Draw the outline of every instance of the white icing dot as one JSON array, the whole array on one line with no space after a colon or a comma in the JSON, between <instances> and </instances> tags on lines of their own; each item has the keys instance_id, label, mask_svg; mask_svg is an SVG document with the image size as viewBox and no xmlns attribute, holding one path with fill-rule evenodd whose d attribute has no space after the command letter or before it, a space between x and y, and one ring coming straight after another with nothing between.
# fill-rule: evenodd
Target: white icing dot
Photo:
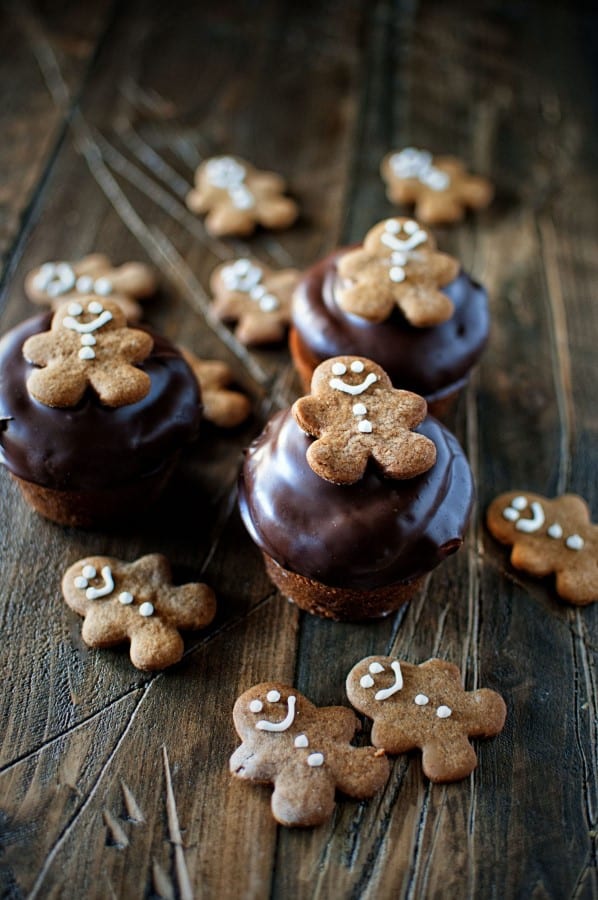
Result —
<instances>
[{"instance_id":1,"label":"white icing dot","mask_svg":"<svg viewBox=\"0 0 598 900\"><path fill-rule=\"evenodd\" d=\"M78 355L80 359L85 360L89 360L94 359L96 355L94 350L91 347L87 346L86 347L82 347L79 351Z\"/></svg>"},{"instance_id":2,"label":"white icing dot","mask_svg":"<svg viewBox=\"0 0 598 900\"><path fill-rule=\"evenodd\" d=\"M446 172L431 167L425 177L421 179L423 182L433 190L438 191L444 191L450 185L450 179Z\"/></svg>"},{"instance_id":3,"label":"white icing dot","mask_svg":"<svg viewBox=\"0 0 598 900\"><path fill-rule=\"evenodd\" d=\"M367 411L365 404L359 402L354 404L352 408L353 414L357 416L360 415L366 415Z\"/></svg>"},{"instance_id":4,"label":"white icing dot","mask_svg":"<svg viewBox=\"0 0 598 900\"><path fill-rule=\"evenodd\" d=\"M101 296L106 296L112 293L113 287L111 281L105 277L101 277L96 280L94 284L94 289L95 293Z\"/></svg>"},{"instance_id":5,"label":"white icing dot","mask_svg":"<svg viewBox=\"0 0 598 900\"><path fill-rule=\"evenodd\" d=\"M324 761L324 755L319 752L310 754L307 758L307 764L311 767L319 767L323 765Z\"/></svg>"},{"instance_id":6,"label":"white icing dot","mask_svg":"<svg viewBox=\"0 0 598 900\"><path fill-rule=\"evenodd\" d=\"M251 267L251 261L247 258L239 258L235 263L233 267L240 274L246 274L250 271Z\"/></svg>"},{"instance_id":7,"label":"white icing dot","mask_svg":"<svg viewBox=\"0 0 598 900\"><path fill-rule=\"evenodd\" d=\"M82 570L82 575L87 579L91 579L97 576L97 572L96 568L91 565L85 565Z\"/></svg>"},{"instance_id":8,"label":"white icing dot","mask_svg":"<svg viewBox=\"0 0 598 900\"><path fill-rule=\"evenodd\" d=\"M259 300L259 308L266 312L271 312L279 307L279 303L276 297L271 294L266 294Z\"/></svg>"},{"instance_id":9,"label":"white icing dot","mask_svg":"<svg viewBox=\"0 0 598 900\"><path fill-rule=\"evenodd\" d=\"M369 420L365 419L358 422L358 430L362 433L372 433L373 428L372 424Z\"/></svg>"},{"instance_id":10,"label":"white icing dot","mask_svg":"<svg viewBox=\"0 0 598 900\"><path fill-rule=\"evenodd\" d=\"M83 589L87 588L89 583L87 579L81 575L74 578L74 584L78 589Z\"/></svg>"},{"instance_id":11,"label":"white icing dot","mask_svg":"<svg viewBox=\"0 0 598 900\"><path fill-rule=\"evenodd\" d=\"M420 693L415 696L414 701L416 705L421 706L426 706L429 702L429 698L424 694Z\"/></svg>"},{"instance_id":12,"label":"white icing dot","mask_svg":"<svg viewBox=\"0 0 598 900\"><path fill-rule=\"evenodd\" d=\"M412 220L409 220L403 224L403 229L408 235L414 234L419 228L418 223Z\"/></svg>"},{"instance_id":13,"label":"white icing dot","mask_svg":"<svg viewBox=\"0 0 598 900\"><path fill-rule=\"evenodd\" d=\"M309 746L309 742L307 736L304 734L300 734L295 738L294 743L294 748L305 748Z\"/></svg>"},{"instance_id":14,"label":"white icing dot","mask_svg":"<svg viewBox=\"0 0 598 900\"><path fill-rule=\"evenodd\" d=\"M584 541L582 537L578 534L573 534L567 538L565 542L567 547L570 549L578 551L584 548Z\"/></svg>"},{"instance_id":15,"label":"white icing dot","mask_svg":"<svg viewBox=\"0 0 598 900\"><path fill-rule=\"evenodd\" d=\"M560 539L563 534L563 530L559 523L552 523L547 530L548 536L554 539Z\"/></svg>"},{"instance_id":16,"label":"white icing dot","mask_svg":"<svg viewBox=\"0 0 598 900\"><path fill-rule=\"evenodd\" d=\"M139 610L139 614L144 617L150 617L154 612L154 605L150 602L145 602L140 605Z\"/></svg>"},{"instance_id":17,"label":"white icing dot","mask_svg":"<svg viewBox=\"0 0 598 900\"><path fill-rule=\"evenodd\" d=\"M333 374L337 376L344 375L347 370L346 366L342 362L337 362L332 365L331 370Z\"/></svg>"},{"instance_id":18,"label":"white icing dot","mask_svg":"<svg viewBox=\"0 0 598 900\"><path fill-rule=\"evenodd\" d=\"M263 708L263 703L259 699L255 699L250 702L249 707L250 711L254 713L260 712Z\"/></svg>"},{"instance_id":19,"label":"white icing dot","mask_svg":"<svg viewBox=\"0 0 598 900\"><path fill-rule=\"evenodd\" d=\"M399 266L392 266L389 271L389 277L392 282L397 283L402 283L405 279L405 272L403 268Z\"/></svg>"},{"instance_id":20,"label":"white icing dot","mask_svg":"<svg viewBox=\"0 0 598 900\"><path fill-rule=\"evenodd\" d=\"M132 594L128 591L124 591L120 593L118 598L120 603L124 605L128 605L132 603L134 599Z\"/></svg>"},{"instance_id":21,"label":"white icing dot","mask_svg":"<svg viewBox=\"0 0 598 900\"><path fill-rule=\"evenodd\" d=\"M387 221L385 224L385 231L391 234L398 234L401 229L400 223L396 220L392 219Z\"/></svg>"},{"instance_id":22,"label":"white icing dot","mask_svg":"<svg viewBox=\"0 0 598 900\"><path fill-rule=\"evenodd\" d=\"M442 719L447 718L451 716L452 712L451 708L445 705L442 705L437 708L436 713L437 717Z\"/></svg>"},{"instance_id":23,"label":"white icing dot","mask_svg":"<svg viewBox=\"0 0 598 900\"><path fill-rule=\"evenodd\" d=\"M523 496L517 496L512 500L511 505L513 508L519 511L525 510L528 504L527 499Z\"/></svg>"},{"instance_id":24,"label":"white icing dot","mask_svg":"<svg viewBox=\"0 0 598 900\"><path fill-rule=\"evenodd\" d=\"M93 291L94 282L92 277L88 275L83 275L78 278L76 282L76 288L79 293L87 294ZM75 315L77 313L71 313Z\"/></svg>"},{"instance_id":25,"label":"white icing dot","mask_svg":"<svg viewBox=\"0 0 598 900\"><path fill-rule=\"evenodd\" d=\"M251 298L257 300L261 299L266 293L266 289L263 285L259 284L252 288L249 292Z\"/></svg>"},{"instance_id":26,"label":"white icing dot","mask_svg":"<svg viewBox=\"0 0 598 900\"><path fill-rule=\"evenodd\" d=\"M384 671L384 666L377 662L374 662L370 664L369 669L370 673L374 674L378 674Z\"/></svg>"},{"instance_id":27,"label":"white icing dot","mask_svg":"<svg viewBox=\"0 0 598 900\"><path fill-rule=\"evenodd\" d=\"M75 302L71 302L73 303L69 303L67 309L69 314L73 316L78 316L83 312L83 308L80 303Z\"/></svg>"},{"instance_id":28,"label":"white icing dot","mask_svg":"<svg viewBox=\"0 0 598 900\"><path fill-rule=\"evenodd\" d=\"M95 337L91 334L82 334L80 339L82 346L93 346L97 343Z\"/></svg>"},{"instance_id":29,"label":"white icing dot","mask_svg":"<svg viewBox=\"0 0 598 900\"><path fill-rule=\"evenodd\" d=\"M350 367L352 372L359 373L363 372L365 367L363 362L360 360L356 360L352 362Z\"/></svg>"},{"instance_id":30,"label":"white icing dot","mask_svg":"<svg viewBox=\"0 0 598 900\"><path fill-rule=\"evenodd\" d=\"M103 312L104 308L102 304L98 301L91 301L88 305L87 309L89 313L95 314L99 314Z\"/></svg>"},{"instance_id":31,"label":"white icing dot","mask_svg":"<svg viewBox=\"0 0 598 900\"><path fill-rule=\"evenodd\" d=\"M371 675L366 674L360 678L360 685L364 688L371 688L374 684L374 680Z\"/></svg>"},{"instance_id":32,"label":"white icing dot","mask_svg":"<svg viewBox=\"0 0 598 900\"><path fill-rule=\"evenodd\" d=\"M279 701L281 696L279 692L276 690L272 690L267 693L266 697L269 702L274 703Z\"/></svg>"},{"instance_id":33,"label":"white icing dot","mask_svg":"<svg viewBox=\"0 0 598 900\"><path fill-rule=\"evenodd\" d=\"M519 514L516 510L511 507L508 507L503 510L503 517L509 521L514 522L519 519Z\"/></svg>"}]
</instances>

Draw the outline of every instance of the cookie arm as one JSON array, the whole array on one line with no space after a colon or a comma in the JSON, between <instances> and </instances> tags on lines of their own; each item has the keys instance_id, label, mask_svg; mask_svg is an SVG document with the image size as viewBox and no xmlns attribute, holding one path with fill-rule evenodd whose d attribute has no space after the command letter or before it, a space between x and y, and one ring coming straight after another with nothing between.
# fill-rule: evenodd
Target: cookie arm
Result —
<instances>
[{"instance_id":1,"label":"cookie arm","mask_svg":"<svg viewBox=\"0 0 598 900\"><path fill-rule=\"evenodd\" d=\"M185 629L201 629L208 625L213 619L216 613L216 600L214 592L208 585L200 583L190 583L185 585L163 589L159 593L159 605L160 611L175 627Z\"/></svg>"},{"instance_id":2,"label":"cookie arm","mask_svg":"<svg viewBox=\"0 0 598 900\"><path fill-rule=\"evenodd\" d=\"M230 757L229 766L230 772L238 778L264 783L273 783L275 776L275 766L273 762L267 759L248 744L244 742L238 747Z\"/></svg>"},{"instance_id":3,"label":"cookie arm","mask_svg":"<svg viewBox=\"0 0 598 900\"><path fill-rule=\"evenodd\" d=\"M375 793L386 783L389 773L389 763L385 755L381 754L372 747L357 748L349 747L337 757L335 768L336 776L336 785L339 790L348 796L360 799L371 797Z\"/></svg>"},{"instance_id":4,"label":"cookie arm","mask_svg":"<svg viewBox=\"0 0 598 900\"><path fill-rule=\"evenodd\" d=\"M490 737L499 733L503 728L507 712L506 705L501 695L490 689L483 688L472 692L465 695L466 699L463 709L459 711L459 721L463 723L468 735L472 737Z\"/></svg>"}]
</instances>

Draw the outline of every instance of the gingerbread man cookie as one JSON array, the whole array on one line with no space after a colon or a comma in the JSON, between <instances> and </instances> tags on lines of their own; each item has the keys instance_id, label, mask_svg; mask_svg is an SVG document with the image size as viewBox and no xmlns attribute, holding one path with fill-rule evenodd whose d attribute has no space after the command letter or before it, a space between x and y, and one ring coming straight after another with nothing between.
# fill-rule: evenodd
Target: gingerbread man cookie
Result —
<instances>
[{"instance_id":1,"label":"gingerbread man cookie","mask_svg":"<svg viewBox=\"0 0 598 900\"><path fill-rule=\"evenodd\" d=\"M491 182L486 178L470 175L459 160L451 156L434 157L427 151L409 147L399 152L392 152L385 157L381 165L381 174L387 186L387 196L392 203L415 204L415 217L428 224L443 224L456 222L462 219L467 208L480 209L490 205L494 192Z\"/></svg>"},{"instance_id":2,"label":"gingerbread man cookie","mask_svg":"<svg viewBox=\"0 0 598 900\"><path fill-rule=\"evenodd\" d=\"M352 484L363 476L369 459L373 460L388 477L399 479L412 478L430 469L436 461L436 447L430 439L411 430L424 420L427 408L426 401L418 395L408 391L394 389L388 376L379 366L366 358L343 356L323 361L314 372L311 386L312 394L296 401L292 408L293 416L304 432L317 438L308 448L307 459L312 470L325 480L340 484Z\"/></svg>"},{"instance_id":3,"label":"gingerbread man cookie","mask_svg":"<svg viewBox=\"0 0 598 900\"><path fill-rule=\"evenodd\" d=\"M512 545L511 562L514 567L538 577L556 574L556 590L561 598L575 605L586 605L598 600L598 526L591 522L588 506L580 496L567 494L551 500L543 496L529 492L512 491L500 495L492 502L487 513L488 528L495 538L507 545Z\"/></svg>"},{"instance_id":4,"label":"gingerbread man cookie","mask_svg":"<svg viewBox=\"0 0 598 900\"><path fill-rule=\"evenodd\" d=\"M144 331L128 328L124 312L114 300L99 300L90 295L62 304L53 316L51 330L31 336L23 345L23 354L28 361L41 368L34 370L27 380L28 392L40 402L52 407L73 407L80 401L88 385L97 393L102 403L110 407L118 407L137 402L147 395L150 389L150 377L135 366L147 358L153 348L153 339Z\"/></svg>"},{"instance_id":5,"label":"gingerbread man cookie","mask_svg":"<svg viewBox=\"0 0 598 900\"><path fill-rule=\"evenodd\" d=\"M445 782L459 780L470 774L477 765L477 758L468 737L492 737L502 730L506 716L506 706L501 696L492 690L484 689L468 692L463 690L459 668L442 659L431 659L417 666L385 656L371 656L358 662L349 673L346 684L348 698L355 708L373 720L371 739L374 746L384 749L388 754L400 754L416 748L421 749L423 771L432 782Z\"/></svg>"},{"instance_id":6,"label":"gingerbread man cookie","mask_svg":"<svg viewBox=\"0 0 598 900\"><path fill-rule=\"evenodd\" d=\"M201 630L213 620L216 610L216 603L213 591L205 584L191 583L176 587L172 586L170 566L166 557L160 554L149 554L129 564L111 557L94 556L79 560L66 571L62 581L63 596L68 606L84 618L82 637L86 644L95 648L106 648L130 640L130 659L137 668L149 671L162 669L179 661L185 648L178 629Z\"/></svg>"},{"instance_id":7,"label":"gingerbread man cookie","mask_svg":"<svg viewBox=\"0 0 598 900\"><path fill-rule=\"evenodd\" d=\"M354 747L349 743L360 726L352 711L344 707L316 707L299 692L280 683L270 682L256 685L245 692L235 703L233 717L236 729L243 742L230 758L230 771L239 778L274 785L271 806L274 817L280 824L292 826L311 826L321 824L331 816L334 808L336 789L349 796L359 799L371 797L387 781L389 768L385 755L369 747Z\"/></svg>"},{"instance_id":8,"label":"gingerbread man cookie","mask_svg":"<svg viewBox=\"0 0 598 900\"><path fill-rule=\"evenodd\" d=\"M410 218L391 218L378 224L367 233L363 246L342 256L337 264L340 281L337 292L337 301L342 310L374 322L381 322L388 318L397 305L410 324L416 327L427 327L439 324L449 319L454 311L453 302L438 289L456 279L459 271L459 261L448 255L436 251L436 245L431 233Z\"/></svg>"},{"instance_id":9,"label":"gingerbread man cookie","mask_svg":"<svg viewBox=\"0 0 598 900\"><path fill-rule=\"evenodd\" d=\"M207 160L198 167L195 174L195 188L187 194L186 202L189 209L196 214L207 214L205 222L207 230L214 236L236 235L245 236L252 234L258 224L273 230L288 228L298 217L298 207L293 200L283 195L286 189L286 183L282 177L272 172L259 170L241 158L234 156L218 156Z\"/></svg>"},{"instance_id":10,"label":"gingerbread man cookie","mask_svg":"<svg viewBox=\"0 0 598 900\"><path fill-rule=\"evenodd\" d=\"M147 265L137 262L130 262L114 268L105 254L90 254L77 262L71 263L62 261L45 263L27 275L25 281L25 292L29 299L38 304L48 306L55 310L66 300L78 299L82 296L94 295L99 298L109 297L121 307L128 321L137 323L142 317L142 308L138 301L154 295L157 288L157 279L155 271Z\"/></svg>"},{"instance_id":11,"label":"gingerbread man cookie","mask_svg":"<svg viewBox=\"0 0 598 900\"><path fill-rule=\"evenodd\" d=\"M291 317L291 298L300 274L295 268L274 271L263 265L245 258L241 258L217 267L212 274L210 284L214 298L213 311L220 320L238 323L234 334L243 344L255 346L279 342L284 339Z\"/></svg>"},{"instance_id":12,"label":"gingerbread man cookie","mask_svg":"<svg viewBox=\"0 0 598 900\"><path fill-rule=\"evenodd\" d=\"M203 407L203 418L217 427L230 428L237 426L246 420L251 411L251 403L248 397L237 391L228 390L228 385L234 381L234 374L230 367L224 362L219 360L202 360L185 348L180 348L182 354L195 375L200 387Z\"/></svg>"}]
</instances>

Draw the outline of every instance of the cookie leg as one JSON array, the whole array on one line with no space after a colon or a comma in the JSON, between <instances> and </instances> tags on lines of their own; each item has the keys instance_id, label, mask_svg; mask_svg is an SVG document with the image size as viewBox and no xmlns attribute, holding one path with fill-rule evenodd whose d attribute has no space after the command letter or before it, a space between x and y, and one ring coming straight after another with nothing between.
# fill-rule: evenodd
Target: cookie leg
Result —
<instances>
[{"instance_id":1,"label":"cookie leg","mask_svg":"<svg viewBox=\"0 0 598 900\"><path fill-rule=\"evenodd\" d=\"M273 815L280 824L291 826L314 826L325 822L332 814L334 806L335 785L328 771L311 769L298 775L296 771L279 776L276 781L271 803Z\"/></svg>"},{"instance_id":2,"label":"cookie leg","mask_svg":"<svg viewBox=\"0 0 598 900\"><path fill-rule=\"evenodd\" d=\"M431 740L423 746L422 765L424 773L431 781L439 783L461 780L469 775L475 768L477 764L477 757L475 752L466 737L454 737L449 741Z\"/></svg>"}]
</instances>

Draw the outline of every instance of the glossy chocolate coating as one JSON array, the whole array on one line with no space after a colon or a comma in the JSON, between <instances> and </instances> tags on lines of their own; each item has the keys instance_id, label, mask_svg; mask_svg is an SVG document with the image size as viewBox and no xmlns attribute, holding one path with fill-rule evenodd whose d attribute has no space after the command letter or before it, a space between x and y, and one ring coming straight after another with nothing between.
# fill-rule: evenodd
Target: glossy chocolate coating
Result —
<instances>
[{"instance_id":1,"label":"glossy chocolate coating","mask_svg":"<svg viewBox=\"0 0 598 900\"><path fill-rule=\"evenodd\" d=\"M455 280L441 289L454 303L454 314L448 321L430 328L417 328L409 324L398 308L383 323L374 323L344 312L335 301L335 289L338 281L337 260L351 248L344 248L332 254L309 269L295 291L292 314L293 324L303 345L319 361L339 355L357 354L374 360L386 371L396 387L411 390L431 399L462 384L484 348L489 332L489 315L486 291L462 271Z\"/></svg>"},{"instance_id":2,"label":"glossy chocolate coating","mask_svg":"<svg viewBox=\"0 0 598 900\"><path fill-rule=\"evenodd\" d=\"M49 330L52 314L45 314L25 321L6 334L0 342L0 417L11 417L11 421L0 423L0 459L12 473L27 481L60 490L93 490L131 484L132 480L146 476L169 464L172 456L196 435L201 415L201 403L196 380L182 357L171 343L152 332L154 347L149 357L139 366L151 377L150 393L142 401L117 408L104 407L90 388L76 407L65 409L46 406L31 397L26 386L26 379L34 367L23 358L22 345L30 335Z\"/></svg>"},{"instance_id":3,"label":"glossy chocolate coating","mask_svg":"<svg viewBox=\"0 0 598 900\"><path fill-rule=\"evenodd\" d=\"M432 569L460 546L472 507L474 490L471 472L463 452L455 437L435 419L428 417L416 430L432 439L437 446L437 461L430 470L417 478L400 481L387 479L370 463L363 479L352 485L339 486L323 480L312 471L306 460L306 450L313 439L304 434L288 411L277 414L248 450L240 481L240 508L244 522L256 544L284 568L331 586L359 589L371 589L414 578Z\"/></svg>"}]
</instances>

